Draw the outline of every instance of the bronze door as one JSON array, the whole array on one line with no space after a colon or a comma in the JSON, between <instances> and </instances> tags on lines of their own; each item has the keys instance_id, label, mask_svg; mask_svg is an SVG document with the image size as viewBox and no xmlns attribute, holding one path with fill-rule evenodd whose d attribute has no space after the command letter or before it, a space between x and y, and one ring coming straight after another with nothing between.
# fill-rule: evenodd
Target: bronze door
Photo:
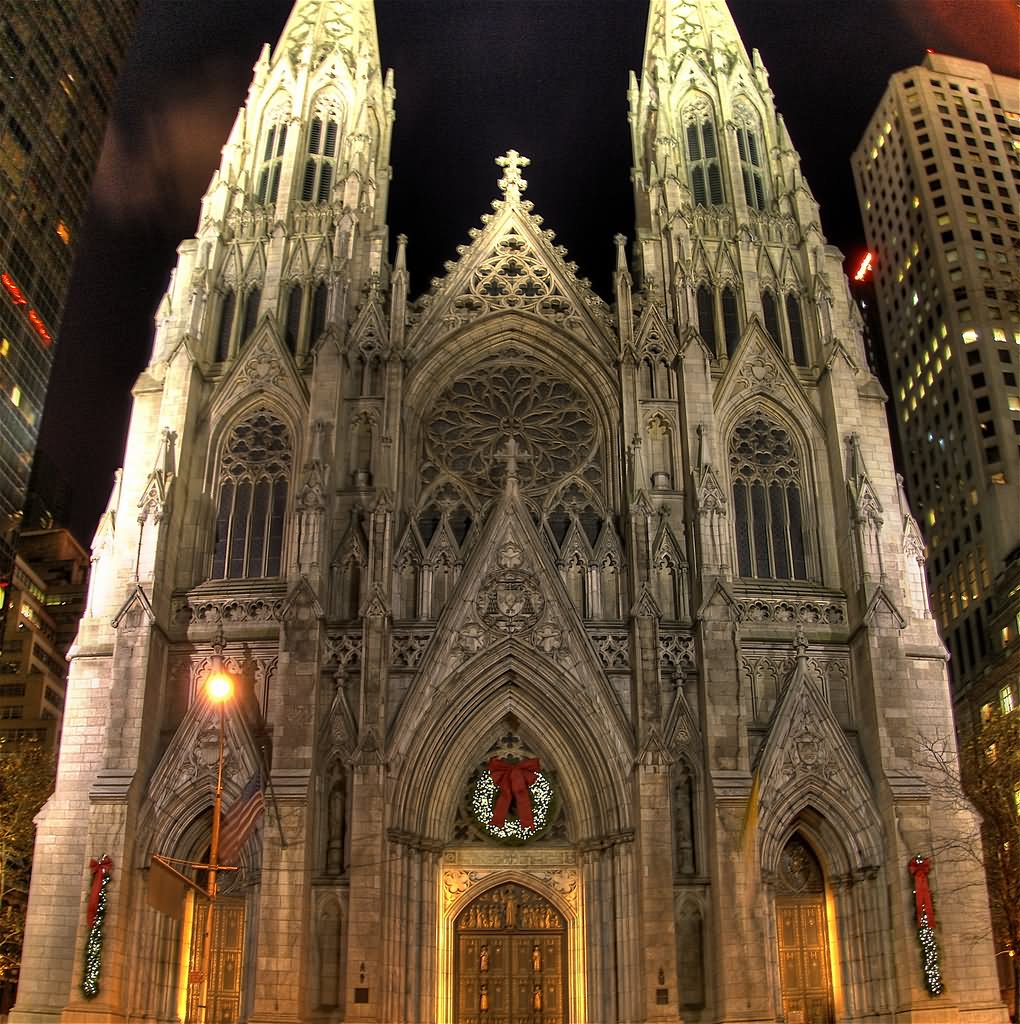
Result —
<instances>
[{"instance_id":1,"label":"bronze door","mask_svg":"<svg viewBox=\"0 0 1020 1024\"><path fill-rule=\"evenodd\" d=\"M776 899L777 933L783 1008L787 1024L834 1024L823 877L818 862L809 848L795 836L784 851L780 880L780 891Z\"/></svg>"},{"instance_id":2,"label":"bronze door","mask_svg":"<svg viewBox=\"0 0 1020 1024\"><path fill-rule=\"evenodd\" d=\"M242 900L217 900L213 923L213 936L208 999L209 1012L205 1020L211 1024L234 1024L240 1016L243 941L244 933L244 905ZM207 904L202 900L196 903L191 939L187 999L188 1021L202 1021L203 968Z\"/></svg>"},{"instance_id":3,"label":"bronze door","mask_svg":"<svg viewBox=\"0 0 1020 1024\"><path fill-rule=\"evenodd\" d=\"M518 885L506 885L481 895L458 916L455 926L455 1024L567 1024L565 980L566 926L560 913L538 894Z\"/></svg>"}]
</instances>

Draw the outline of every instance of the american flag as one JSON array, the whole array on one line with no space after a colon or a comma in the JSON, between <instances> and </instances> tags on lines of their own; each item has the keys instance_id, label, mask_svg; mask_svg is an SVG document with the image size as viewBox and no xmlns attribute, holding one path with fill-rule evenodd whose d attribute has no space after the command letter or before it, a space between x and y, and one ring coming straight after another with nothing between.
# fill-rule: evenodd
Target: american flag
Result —
<instances>
[{"instance_id":1,"label":"american flag","mask_svg":"<svg viewBox=\"0 0 1020 1024\"><path fill-rule=\"evenodd\" d=\"M218 861L229 865L237 862L241 849L255 828L264 810L261 771L257 768L237 799L224 813L222 817Z\"/></svg>"}]
</instances>

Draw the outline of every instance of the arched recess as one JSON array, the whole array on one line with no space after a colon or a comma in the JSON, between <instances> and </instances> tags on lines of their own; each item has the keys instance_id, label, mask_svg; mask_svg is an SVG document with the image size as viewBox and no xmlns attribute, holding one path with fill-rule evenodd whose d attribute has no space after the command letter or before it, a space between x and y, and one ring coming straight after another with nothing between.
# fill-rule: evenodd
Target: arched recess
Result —
<instances>
[{"instance_id":1,"label":"arched recess","mask_svg":"<svg viewBox=\"0 0 1020 1024\"><path fill-rule=\"evenodd\" d=\"M204 474L201 485L205 497L206 519L198 524L199 534L196 538L196 569L200 579L209 579L216 536L216 517L219 498L219 480L224 447L234 427L256 413L263 411L283 423L288 433L292 458L283 527L280 557L280 574L285 576L289 570L291 551L296 531L290 528L294 500L297 490L295 473L304 449L304 427L305 415L299 400L282 389L249 393L234 402L215 397L208 412L209 429ZM235 365L240 366L245 362L242 356Z\"/></svg>"},{"instance_id":2,"label":"arched recess","mask_svg":"<svg viewBox=\"0 0 1020 1024\"><path fill-rule=\"evenodd\" d=\"M132 938L128 941L138 964L149 968L134 971L132 980L134 1005L159 1007L158 1017L190 1019L200 998L192 977L200 969L204 939L204 900L192 890L184 893L180 920L158 911L143 897L135 906ZM218 885L221 898L214 923L215 940L213 962L215 976L226 983L226 991L212 1002L230 1019L245 1014L250 1003L254 964L255 912L258 902L261 845L258 832L240 851L237 871L219 874ZM153 799L148 800L137 833L136 863L151 872L150 860L154 852L183 861L208 861L212 819L211 795L206 788L195 784L170 796L156 812ZM228 806L241 792L235 777L224 785L224 804ZM201 872L188 872L203 888L208 878Z\"/></svg>"},{"instance_id":3,"label":"arched recess","mask_svg":"<svg viewBox=\"0 0 1020 1024\"><path fill-rule=\"evenodd\" d=\"M610 508L618 506L620 483L611 468L620 464L618 389L612 355L596 344L579 339L577 335L558 329L545 320L527 313L511 311L481 318L423 348L409 373L404 394L405 423L403 463L407 493L416 494L424 420L444 390L473 367L503 350L515 349L527 356L534 366L552 372L568 381L589 401L596 420L604 470L603 499Z\"/></svg>"},{"instance_id":4,"label":"arched recess","mask_svg":"<svg viewBox=\"0 0 1020 1024\"><path fill-rule=\"evenodd\" d=\"M480 654L440 683L434 700L449 700L456 713L427 715L419 705L427 689L421 678L398 715L389 747L401 771L393 781L389 800L395 827L441 842L451 835L462 789L450 779L478 764L509 714L518 720L537 754L556 763L569 835L576 842L632 828L628 766L633 756L632 745L621 715L615 710L594 713L572 676L517 640L507 640ZM585 687L605 686L593 678Z\"/></svg>"},{"instance_id":5,"label":"arched recess","mask_svg":"<svg viewBox=\"0 0 1020 1024\"><path fill-rule=\"evenodd\" d=\"M832 553L836 548L831 518L824 526L819 517L819 497L829 493L828 466L825 441L815 416L810 410L802 412L798 401L791 401L784 408L769 395L758 393L729 407L720 419L720 462L724 464L726 479L725 487L728 498L733 501L733 476L730 465L730 442L738 426L757 413L786 431L798 464L801 483L801 514L807 581L822 583L835 578L838 571ZM731 564L736 568L738 564L737 514L735 508L730 520Z\"/></svg>"},{"instance_id":6,"label":"arched recess","mask_svg":"<svg viewBox=\"0 0 1020 1024\"><path fill-rule=\"evenodd\" d=\"M774 905L781 888L776 886L782 872L781 861L789 843L799 837L808 845L820 864L824 880L825 934L834 1004L834 1019L843 1019L843 1014L857 1012L864 1014L879 1010L882 997L878 980L892 970L893 954L888 942L890 936L881 827L871 807L852 791L845 794L848 806L843 807L837 794L814 781L800 780L796 789L770 809L759 829L762 875L767 884L770 926L779 929ZM779 969L780 936L777 931L770 941L775 957L772 979L778 1005L781 1001L782 985Z\"/></svg>"},{"instance_id":7,"label":"arched recess","mask_svg":"<svg viewBox=\"0 0 1020 1024\"><path fill-rule=\"evenodd\" d=\"M568 997L569 1021L586 1021L585 962L584 929L580 911L580 893L575 893L573 902L537 875L521 869L509 868L494 872L475 882L465 876L462 886L450 887L441 877L440 884L439 955L437 997L437 1020L445 1022L454 1020L454 997L455 923L459 915L481 896L508 885L517 885L535 893L552 906L566 921L567 943L567 961L565 974L569 988Z\"/></svg>"}]
</instances>

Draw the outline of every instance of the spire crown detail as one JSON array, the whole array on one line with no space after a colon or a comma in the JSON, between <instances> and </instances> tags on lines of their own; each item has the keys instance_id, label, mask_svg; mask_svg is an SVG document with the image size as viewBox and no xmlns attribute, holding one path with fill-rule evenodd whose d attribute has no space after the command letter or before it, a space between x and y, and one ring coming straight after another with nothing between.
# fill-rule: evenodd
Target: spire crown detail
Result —
<instances>
[{"instance_id":1,"label":"spire crown detail","mask_svg":"<svg viewBox=\"0 0 1020 1024\"><path fill-rule=\"evenodd\" d=\"M298 64L306 47L310 49L310 60L313 67L319 65L331 52L340 52L352 66L365 34L363 0L298 0L286 24L275 54L276 60L286 52L293 64Z\"/></svg>"}]
</instances>

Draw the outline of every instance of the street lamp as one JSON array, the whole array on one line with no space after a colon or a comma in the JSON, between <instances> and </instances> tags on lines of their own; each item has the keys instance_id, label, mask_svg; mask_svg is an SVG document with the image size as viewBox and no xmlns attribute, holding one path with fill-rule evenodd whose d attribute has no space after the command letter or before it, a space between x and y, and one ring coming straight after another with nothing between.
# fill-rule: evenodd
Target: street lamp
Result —
<instances>
[{"instance_id":1,"label":"street lamp","mask_svg":"<svg viewBox=\"0 0 1020 1024\"><path fill-rule=\"evenodd\" d=\"M208 902L203 953L202 1008L202 1024L210 1024L209 1004L211 960L213 937L213 924L217 891L217 877L222 806L225 723L226 704L234 695L234 680L224 667L221 653L217 650L211 659L210 668L205 685L206 695L211 703L218 706L219 713L218 728L218 752L216 786L214 796L212 827L206 894Z\"/></svg>"}]
</instances>

